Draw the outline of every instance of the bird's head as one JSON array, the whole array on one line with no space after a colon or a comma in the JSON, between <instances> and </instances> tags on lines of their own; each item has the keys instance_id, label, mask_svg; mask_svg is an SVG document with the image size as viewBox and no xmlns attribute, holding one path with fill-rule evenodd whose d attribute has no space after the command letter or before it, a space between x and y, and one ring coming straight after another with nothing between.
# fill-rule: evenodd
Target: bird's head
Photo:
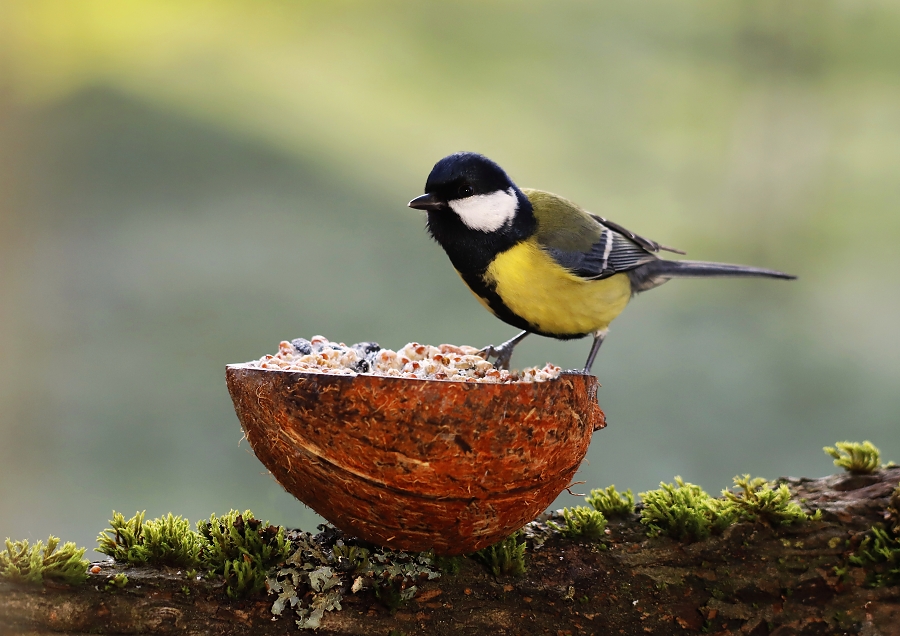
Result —
<instances>
[{"instance_id":1,"label":"bird's head","mask_svg":"<svg viewBox=\"0 0 900 636\"><path fill-rule=\"evenodd\" d=\"M526 199L501 167L483 155L470 152L460 152L445 157L435 164L426 182L425 193L409 202L408 207L429 211L429 218L434 214L455 214L468 229L484 232L495 232L510 224L520 207L520 202Z\"/></svg>"}]
</instances>

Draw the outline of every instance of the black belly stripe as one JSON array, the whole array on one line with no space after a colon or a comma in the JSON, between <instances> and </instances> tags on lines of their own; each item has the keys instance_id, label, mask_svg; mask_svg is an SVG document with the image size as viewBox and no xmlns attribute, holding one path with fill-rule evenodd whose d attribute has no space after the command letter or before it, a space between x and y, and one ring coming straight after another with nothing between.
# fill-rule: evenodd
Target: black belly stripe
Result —
<instances>
[{"instance_id":1,"label":"black belly stripe","mask_svg":"<svg viewBox=\"0 0 900 636\"><path fill-rule=\"evenodd\" d=\"M459 273L471 291L486 302L495 316L507 323L521 329L533 332L538 332L537 328L510 310L505 304L493 286L485 282L483 274L469 273Z\"/></svg>"},{"instance_id":2,"label":"black belly stripe","mask_svg":"<svg viewBox=\"0 0 900 636\"><path fill-rule=\"evenodd\" d=\"M513 326L526 331L547 337L564 340L582 338L589 333L569 334L557 334L543 331L509 309L495 289L493 285L488 284L484 279L483 274L464 274L460 272L460 276L466 284L475 294L486 302L496 317Z\"/></svg>"},{"instance_id":3,"label":"black belly stripe","mask_svg":"<svg viewBox=\"0 0 900 636\"><path fill-rule=\"evenodd\" d=\"M556 334L543 331L512 311L503 301L493 285L486 282L485 277L488 268L497 255L508 250L533 235L537 226L530 201L518 190L519 206L515 221L496 232L486 233L472 230L464 225L457 215L446 210L430 210L427 215L429 232L445 251L456 270L473 293L484 301L496 317L517 328L548 337L559 339L572 339L584 337L589 334Z\"/></svg>"}]
</instances>

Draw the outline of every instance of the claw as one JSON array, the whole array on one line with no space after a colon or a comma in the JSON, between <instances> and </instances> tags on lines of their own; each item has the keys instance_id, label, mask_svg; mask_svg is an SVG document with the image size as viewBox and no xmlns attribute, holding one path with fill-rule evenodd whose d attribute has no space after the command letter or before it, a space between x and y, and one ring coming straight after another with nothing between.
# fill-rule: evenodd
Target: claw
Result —
<instances>
[{"instance_id":1,"label":"claw","mask_svg":"<svg viewBox=\"0 0 900 636\"><path fill-rule=\"evenodd\" d=\"M501 370L509 370L510 363L512 354L515 347L530 332L524 331L499 346L489 345L481 349L478 353L483 356L487 361L493 357L497 357L494 363L495 368Z\"/></svg>"},{"instance_id":2,"label":"claw","mask_svg":"<svg viewBox=\"0 0 900 636\"><path fill-rule=\"evenodd\" d=\"M477 352L487 360L495 357L494 368L501 370L508 370L510 364L513 347L506 348L502 345L496 347L492 345L488 345Z\"/></svg>"}]
</instances>

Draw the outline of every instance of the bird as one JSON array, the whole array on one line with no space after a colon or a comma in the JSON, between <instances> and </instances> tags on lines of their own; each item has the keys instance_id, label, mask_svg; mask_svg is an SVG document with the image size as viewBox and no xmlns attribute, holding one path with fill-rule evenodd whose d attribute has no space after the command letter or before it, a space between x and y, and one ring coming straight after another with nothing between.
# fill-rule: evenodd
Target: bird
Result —
<instances>
[{"instance_id":1,"label":"bird","mask_svg":"<svg viewBox=\"0 0 900 636\"><path fill-rule=\"evenodd\" d=\"M660 258L660 251L684 255L682 251L645 238L558 195L546 191L518 187L498 164L477 152L456 152L437 161L427 178L423 194L409 201L408 207L426 211L428 233L443 248L460 277L482 305L496 317L522 331L499 346L489 345L480 351L500 369L508 369L514 348L530 333L563 340L594 337L583 372L589 374L612 321L623 311L632 297L675 278L736 277L758 277L789 280L797 278L781 271L734 264Z\"/></svg>"}]
</instances>

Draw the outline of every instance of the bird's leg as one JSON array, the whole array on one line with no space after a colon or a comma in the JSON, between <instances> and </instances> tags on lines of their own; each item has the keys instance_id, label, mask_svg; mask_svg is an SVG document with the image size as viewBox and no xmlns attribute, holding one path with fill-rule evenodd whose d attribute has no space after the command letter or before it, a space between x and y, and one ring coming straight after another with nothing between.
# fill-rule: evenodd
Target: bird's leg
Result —
<instances>
[{"instance_id":1,"label":"bird's leg","mask_svg":"<svg viewBox=\"0 0 900 636\"><path fill-rule=\"evenodd\" d=\"M604 340L608 332L608 328L594 332L593 342L585 365L584 372L586 374L591 374L591 368L593 364L600 347Z\"/></svg>"},{"instance_id":2,"label":"bird's leg","mask_svg":"<svg viewBox=\"0 0 900 636\"><path fill-rule=\"evenodd\" d=\"M498 346L489 345L479 351L486 359L496 356L496 360L494 364L495 368L508 370L512 353L516 345L527 336L531 332L523 331L509 340Z\"/></svg>"}]
</instances>

